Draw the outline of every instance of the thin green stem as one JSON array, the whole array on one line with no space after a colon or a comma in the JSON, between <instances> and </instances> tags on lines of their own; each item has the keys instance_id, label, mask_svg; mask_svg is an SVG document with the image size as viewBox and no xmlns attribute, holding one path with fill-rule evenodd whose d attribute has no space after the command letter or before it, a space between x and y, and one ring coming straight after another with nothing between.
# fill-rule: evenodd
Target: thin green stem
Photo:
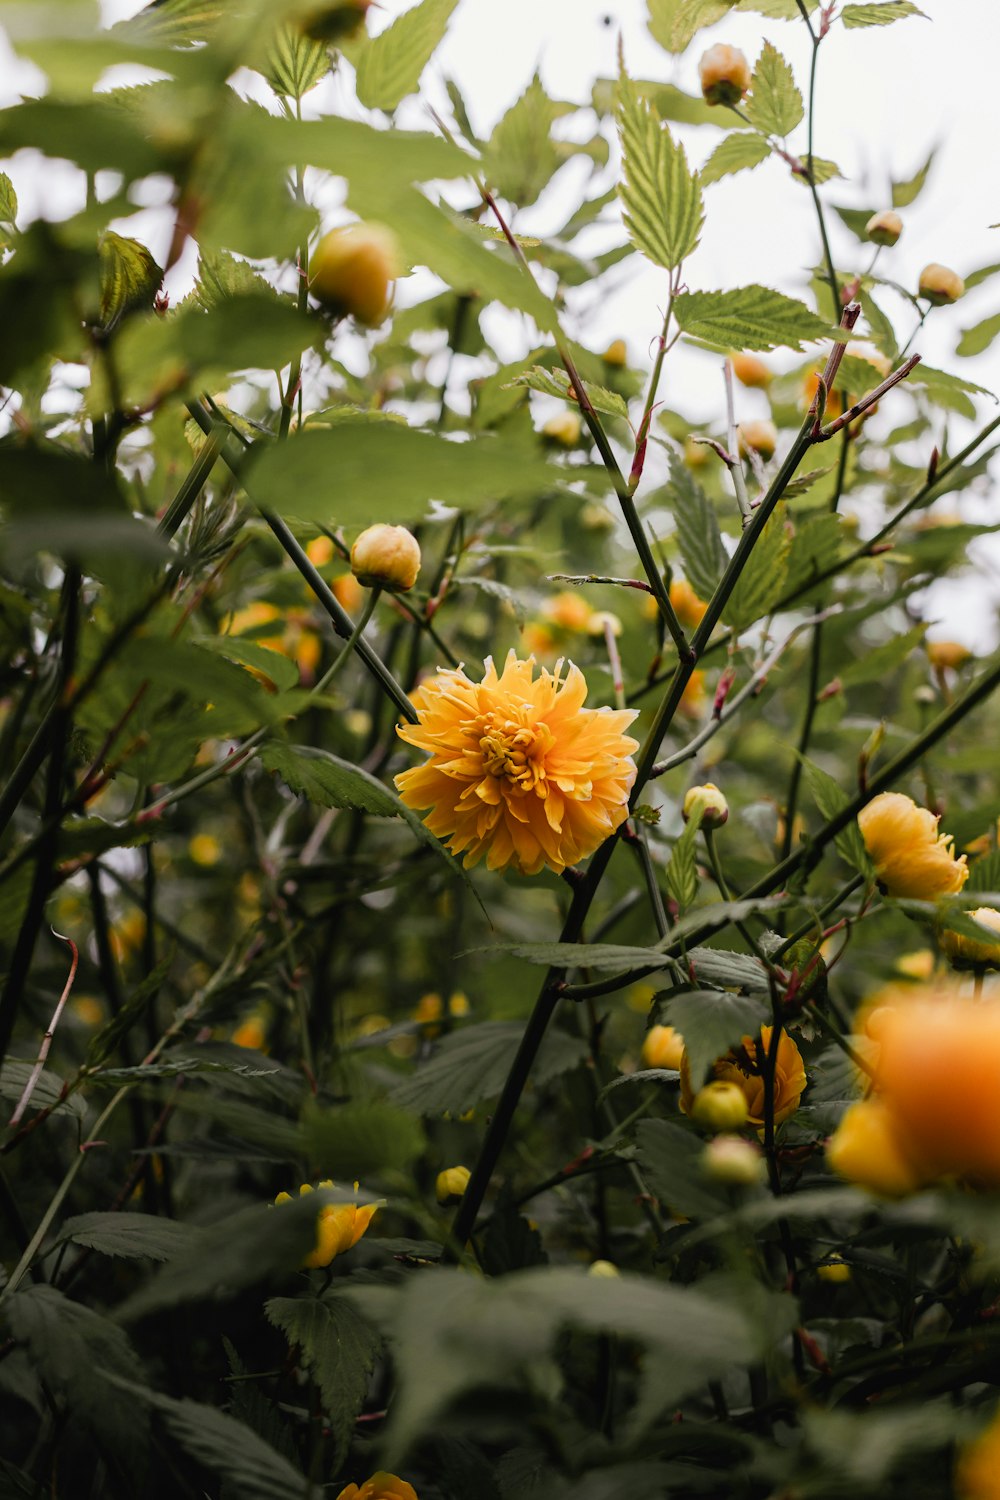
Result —
<instances>
[{"instance_id":1,"label":"thin green stem","mask_svg":"<svg viewBox=\"0 0 1000 1500\"><path fill-rule=\"evenodd\" d=\"M821 201L815 180L813 147L817 64L820 44L820 39L814 31L804 0L797 0L797 5L809 31L812 47L808 102L807 179L815 209L822 242L827 277L833 304L833 317L838 321L841 313L840 292Z\"/></svg>"}]
</instances>

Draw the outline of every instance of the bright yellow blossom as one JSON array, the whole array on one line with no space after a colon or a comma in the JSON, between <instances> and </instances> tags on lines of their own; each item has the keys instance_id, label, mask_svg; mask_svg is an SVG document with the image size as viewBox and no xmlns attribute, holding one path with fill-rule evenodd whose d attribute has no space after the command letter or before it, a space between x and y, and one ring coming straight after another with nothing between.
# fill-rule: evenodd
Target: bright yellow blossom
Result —
<instances>
[{"instance_id":1,"label":"bright yellow blossom","mask_svg":"<svg viewBox=\"0 0 1000 1500\"><path fill-rule=\"evenodd\" d=\"M317 1222L317 1247L303 1260L303 1267L320 1268L328 1266L337 1255L353 1247L365 1233L377 1209L377 1204L362 1205L354 1203L326 1203L321 1206ZM280 1192L275 1199L276 1206L293 1200L288 1192ZM323 1180L317 1185L322 1189L333 1190L333 1180ZM312 1193L313 1189L309 1183L300 1187L300 1196ZM356 1193L359 1185L356 1181L354 1187Z\"/></svg>"},{"instance_id":2,"label":"bright yellow blossom","mask_svg":"<svg viewBox=\"0 0 1000 1500\"><path fill-rule=\"evenodd\" d=\"M940 939L942 950L957 967L979 967L1000 968L1000 912L992 908L982 907L966 913L977 923L996 932L998 937L992 941L985 936L981 939L967 937L948 929L941 930Z\"/></svg>"},{"instance_id":3,"label":"bright yellow blossom","mask_svg":"<svg viewBox=\"0 0 1000 1500\"><path fill-rule=\"evenodd\" d=\"M411 1485L397 1476L385 1471L377 1471L359 1487L356 1483L349 1483L337 1496L337 1500L418 1500L417 1494Z\"/></svg>"},{"instance_id":4,"label":"bright yellow blossom","mask_svg":"<svg viewBox=\"0 0 1000 1500\"><path fill-rule=\"evenodd\" d=\"M877 878L890 896L927 900L960 891L968 877L967 856L954 857L952 836L938 834L938 818L927 809L918 807L909 797L898 793L883 793L873 799L858 815L858 822L867 851L875 866Z\"/></svg>"},{"instance_id":5,"label":"bright yellow blossom","mask_svg":"<svg viewBox=\"0 0 1000 1500\"><path fill-rule=\"evenodd\" d=\"M770 1047L773 1027L763 1026L760 1033L761 1047L749 1036L744 1037L740 1045L715 1062L710 1071L711 1080L737 1084L745 1096L748 1110L747 1123L760 1128L764 1122L764 1085L763 1066ZM797 1109L807 1081L803 1062L797 1046L787 1032L782 1031L779 1040L774 1073L774 1124L780 1124ZM690 1113L696 1097L692 1084L686 1053L680 1063L680 1107L683 1112Z\"/></svg>"},{"instance_id":6,"label":"bright yellow blossom","mask_svg":"<svg viewBox=\"0 0 1000 1500\"><path fill-rule=\"evenodd\" d=\"M430 760L395 777L403 801L412 808L430 810L426 826L471 866L485 857L489 869L513 868L526 875L536 874L546 865L557 873L580 862L618 828L627 816L627 801L636 773L631 754L639 746L625 731L637 715L631 710L584 709L587 685L576 666L535 675L535 659L520 660L511 651L500 675L489 658L482 683L471 682L463 670L442 669L412 694L419 722L398 726L399 737L430 754Z\"/></svg>"},{"instance_id":7,"label":"bright yellow blossom","mask_svg":"<svg viewBox=\"0 0 1000 1500\"><path fill-rule=\"evenodd\" d=\"M679 1069L684 1049L684 1040L679 1031L672 1026L659 1024L650 1028L644 1039L642 1047L642 1061L646 1067L662 1069Z\"/></svg>"}]
</instances>

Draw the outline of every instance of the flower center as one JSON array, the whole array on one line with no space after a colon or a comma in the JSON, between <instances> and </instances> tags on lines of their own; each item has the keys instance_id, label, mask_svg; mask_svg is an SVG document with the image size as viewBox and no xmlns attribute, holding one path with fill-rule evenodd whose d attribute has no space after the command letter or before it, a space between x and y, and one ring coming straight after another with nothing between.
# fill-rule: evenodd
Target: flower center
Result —
<instances>
[{"instance_id":1,"label":"flower center","mask_svg":"<svg viewBox=\"0 0 1000 1500\"><path fill-rule=\"evenodd\" d=\"M500 721L493 719L484 726L479 742L485 772L495 777L506 779L525 791L533 789L545 776L543 761L544 755L554 742L554 738L545 724L537 724L530 728L510 720Z\"/></svg>"}]
</instances>

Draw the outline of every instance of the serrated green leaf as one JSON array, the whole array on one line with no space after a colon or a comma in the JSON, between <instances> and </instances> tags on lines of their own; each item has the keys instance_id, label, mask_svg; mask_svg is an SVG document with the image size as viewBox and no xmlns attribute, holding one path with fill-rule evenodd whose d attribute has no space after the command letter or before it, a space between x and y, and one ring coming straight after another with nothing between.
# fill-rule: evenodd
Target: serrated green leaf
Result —
<instances>
[{"instance_id":1,"label":"serrated green leaf","mask_svg":"<svg viewBox=\"0 0 1000 1500\"><path fill-rule=\"evenodd\" d=\"M443 1038L432 1058L392 1090L391 1098L400 1107L427 1116L451 1113L456 1116L500 1094L521 1040L524 1028L518 1023L492 1021L471 1026ZM589 1050L584 1039L550 1028L532 1068L532 1080L538 1087L580 1065Z\"/></svg>"},{"instance_id":2,"label":"serrated green leaf","mask_svg":"<svg viewBox=\"0 0 1000 1500\"><path fill-rule=\"evenodd\" d=\"M814 184L819 185L843 175L837 163L832 160L813 155L811 159L811 177ZM803 172L797 171L793 173L794 180L807 185L809 178L808 170L810 160L807 156L802 159Z\"/></svg>"},{"instance_id":3,"label":"serrated green leaf","mask_svg":"<svg viewBox=\"0 0 1000 1500\"><path fill-rule=\"evenodd\" d=\"M771 149L766 139L755 131L735 131L723 138L699 172L702 185L709 185L728 175L756 167L769 157Z\"/></svg>"},{"instance_id":4,"label":"serrated green leaf","mask_svg":"<svg viewBox=\"0 0 1000 1500\"><path fill-rule=\"evenodd\" d=\"M829 821L839 814L849 799L846 792L833 777L811 760L803 758L802 762L804 774L816 804L824 820ZM853 821L836 837L835 845L842 858L862 874L870 873L870 865L857 822Z\"/></svg>"},{"instance_id":5,"label":"serrated green leaf","mask_svg":"<svg viewBox=\"0 0 1000 1500\"><path fill-rule=\"evenodd\" d=\"M838 668L837 676L843 687L850 687L871 682L887 682L894 679L898 671L912 652L920 647L926 634L926 625L919 625L875 648L867 648L857 660Z\"/></svg>"},{"instance_id":6,"label":"serrated green leaf","mask_svg":"<svg viewBox=\"0 0 1000 1500\"><path fill-rule=\"evenodd\" d=\"M768 520L730 597L722 616L737 633L744 630L768 613L785 593L792 541L787 522L787 512L784 503L779 503Z\"/></svg>"},{"instance_id":7,"label":"serrated green leaf","mask_svg":"<svg viewBox=\"0 0 1000 1500\"><path fill-rule=\"evenodd\" d=\"M982 353L989 347L1000 333L1000 313L996 313L963 331L955 352L959 357L970 357Z\"/></svg>"},{"instance_id":8,"label":"serrated green leaf","mask_svg":"<svg viewBox=\"0 0 1000 1500\"><path fill-rule=\"evenodd\" d=\"M804 112L802 96L795 83L791 67L782 55L770 42L766 40L754 70L750 96L746 104L746 113L757 128L767 134L784 138L801 122Z\"/></svg>"},{"instance_id":9,"label":"serrated green leaf","mask_svg":"<svg viewBox=\"0 0 1000 1500\"><path fill-rule=\"evenodd\" d=\"M196 1462L224 1479L243 1500L306 1500L313 1487L298 1470L247 1426L215 1408L187 1399L177 1400L136 1383L133 1395L152 1409L175 1442ZM124 1383L116 1380L114 1384L121 1388Z\"/></svg>"},{"instance_id":10,"label":"serrated green leaf","mask_svg":"<svg viewBox=\"0 0 1000 1500\"><path fill-rule=\"evenodd\" d=\"M280 28L274 40L271 53L262 71L269 85L280 95L298 100L325 77L330 69L330 55L326 46L310 38L299 28L289 25Z\"/></svg>"},{"instance_id":11,"label":"serrated green leaf","mask_svg":"<svg viewBox=\"0 0 1000 1500\"><path fill-rule=\"evenodd\" d=\"M522 206L534 203L563 161L551 137L552 125L563 111L546 93L537 72L526 90L498 122L484 153L488 175L497 192L512 203Z\"/></svg>"},{"instance_id":12,"label":"serrated green leaf","mask_svg":"<svg viewBox=\"0 0 1000 1500\"><path fill-rule=\"evenodd\" d=\"M356 84L359 101L366 107L392 112L406 96L416 91L422 72L445 35L448 23L459 0L422 0L397 17L385 30L365 45L358 60Z\"/></svg>"},{"instance_id":13,"label":"serrated green leaf","mask_svg":"<svg viewBox=\"0 0 1000 1500\"><path fill-rule=\"evenodd\" d=\"M349 1181L367 1179L387 1170L403 1170L425 1147L424 1131L414 1117L396 1106L382 1101L352 1101L328 1110L308 1104L302 1118L303 1152L317 1177Z\"/></svg>"},{"instance_id":14,"label":"serrated green leaf","mask_svg":"<svg viewBox=\"0 0 1000 1500\"><path fill-rule=\"evenodd\" d=\"M193 289L193 296L204 309L215 307L228 298L246 295L269 295L277 299L278 295L266 280L255 271L248 263L225 251L219 250L214 251L201 247L199 253L199 265L198 278Z\"/></svg>"},{"instance_id":15,"label":"serrated green leaf","mask_svg":"<svg viewBox=\"0 0 1000 1500\"><path fill-rule=\"evenodd\" d=\"M671 453L670 462L670 482L666 491L666 497L675 523L678 544L687 579L697 596L707 602L711 598L727 564L728 559L713 509L705 494L679 455Z\"/></svg>"},{"instance_id":16,"label":"serrated green leaf","mask_svg":"<svg viewBox=\"0 0 1000 1500\"><path fill-rule=\"evenodd\" d=\"M845 4L838 15L847 29L888 25L912 15L917 15L927 18L926 13L921 10L910 0L880 0L880 3L860 4Z\"/></svg>"},{"instance_id":17,"label":"serrated green leaf","mask_svg":"<svg viewBox=\"0 0 1000 1500\"><path fill-rule=\"evenodd\" d=\"M687 910L697 896L699 885L695 852L701 821L701 810L696 809L674 844L665 874L667 889L682 914Z\"/></svg>"},{"instance_id":18,"label":"serrated green leaf","mask_svg":"<svg viewBox=\"0 0 1000 1500\"><path fill-rule=\"evenodd\" d=\"M892 325L889 319L870 295L862 290L860 297L862 308L873 342L878 350L889 359L895 361L898 356L898 345Z\"/></svg>"},{"instance_id":19,"label":"serrated green leaf","mask_svg":"<svg viewBox=\"0 0 1000 1500\"><path fill-rule=\"evenodd\" d=\"M63 1091L67 1086L63 1079L48 1069L42 1069L32 1091L30 1108L32 1112L50 1108L54 1114L72 1114L79 1120L85 1116L86 1104L82 1097L75 1093L63 1098ZM8 1058L0 1068L0 1097L12 1103L18 1103L35 1066L33 1060L17 1060Z\"/></svg>"},{"instance_id":20,"label":"serrated green leaf","mask_svg":"<svg viewBox=\"0 0 1000 1500\"><path fill-rule=\"evenodd\" d=\"M810 579L821 574L833 563L839 553L843 519L838 514L825 514L811 517L797 525L788 556L783 592L787 595L807 585ZM784 493L790 497L793 491L790 485ZM815 477L821 477L825 471L817 471ZM802 480L808 480L811 476L803 475Z\"/></svg>"},{"instance_id":21,"label":"serrated green leaf","mask_svg":"<svg viewBox=\"0 0 1000 1500\"><path fill-rule=\"evenodd\" d=\"M922 190L925 184L936 154L936 148L931 150L926 160L913 177L903 181L894 181L892 185L892 207L896 209L906 207L913 203Z\"/></svg>"},{"instance_id":22,"label":"serrated green leaf","mask_svg":"<svg viewBox=\"0 0 1000 1500\"><path fill-rule=\"evenodd\" d=\"M163 278L163 271L147 248L140 241L106 230L98 242L101 293L100 310L101 329L106 333L111 331L128 311L151 306Z\"/></svg>"},{"instance_id":23,"label":"serrated green leaf","mask_svg":"<svg viewBox=\"0 0 1000 1500\"><path fill-rule=\"evenodd\" d=\"M16 192L10 178L6 173L0 172L0 225L11 227L15 227L18 210L18 202Z\"/></svg>"},{"instance_id":24,"label":"serrated green leaf","mask_svg":"<svg viewBox=\"0 0 1000 1500\"><path fill-rule=\"evenodd\" d=\"M759 998L722 991L709 990L681 993L669 999L665 1007L667 1022L678 1030L684 1039L692 1089L698 1090L705 1081L712 1064L740 1042L745 1035L757 1037L761 1024L768 1020L768 1007Z\"/></svg>"},{"instance_id":25,"label":"serrated green leaf","mask_svg":"<svg viewBox=\"0 0 1000 1500\"><path fill-rule=\"evenodd\" d=\"M648 0L649 14L649 29L655 40L668 51L677 53L685 50L698 30L710 25L725 16L735 5L736 0Z\"/></svg>"},{"instance_id":26,"label":"serrated green leaf","mask_svg":"<svg viewBox=\"0 0 1000 1500\"><path fill-rule=\"evenodd\" d=\"M651 1189L662 1205L677 1215L697 1219L712 1218L724 1212L729 1205L725 1190L710 1178L703 1166L705 1140L693 1130L673 1121L649 1119L640 1121L636 1129L638 1164Z\"/></svg>"},{"instance_id":27,"label":"serrated green leaf","mask_svg":"<svg viewBox=\"0 0 1000 1500\"><path fill-rule=\"evenodd\" d=\"M685 292L676 297L673 306L678 325L689 335L728 352L733 349L764 352L785 346L801 352L804 343L837 336L837 331L800 301L759 285L752 285L726 292Z\"/></svg>"},{"instance_id":28,"label":"serrated green leaf","mask_svg":"<svg viewBox=\"0 0 1000 1500\"><path fill-rule=\"evenodd\" d=\"M86 1064L89 1069L95 1069L114 1053L122 1040L141 1019L157 997L165 981L173 960L173 953L160 960L132 992L118 1011L96 1033L90 1040L87 1051Z\"/></svg>"},{"instance_id":29,"label":"serrated green leaf","mask_svg":"<svg viewBox=\"0 0 1000 1500\"><path fill-rule=\"evenodd\" d=\"M915 385L924 387L931 401L948 409L957 411L971 420L975 420L976 408L968 396L975 395L989 396L996 402L994 393L979 385L954 374L934 368L921 361L907 380Z\"/></svg>"},{"instance_id":30,"label":"serrated green leaf","mask_svg":"<svg viewBox=\"0 0 1000 1500\"><path fill-rule=\"evenodd\" d=\"M634 246L663 269L675 269L697 246L704 216L698 175L689 170L684 149L630 79L623 73L619 81L617 117L623 152L623 175L619 190L623 207L625 227Z\"/></svg>"},{"instance_id":31,"label":"serrated green leaf","mask_svg":"<svg viewBox=\"0 0 1000 1500\"><path fill-rule=\"evenodd\" d=\"M306 755L300 750L279 742L272 742L262 749L260 759L267 770L276 772L295 793L327 808L349 808L383 817L399 816L398 798L367 772L335 757Z\"/></svg>"},{"instance_id":32,"label":"serrated green leaf","mask_svg":"<svg viewBox=\"0 0 1000 1500\"><path fill-rule=\"evenodd\" d=\"M190 1248L200 1233L194 1226L157 1215L125 1211L113 1212L94 1211L66 1220L54 1244L70 1241L109 1256L129 1259L142 1258L163 1262L168 1261L181 1251Z\"/></svg>"},{"instance_id":33,"label":"serrated green leaf","mask_svg":"<svg viewBox=\"0 0 1000 1500\"><path fill-rule=\"evenodd\" d=\"M273 1298L265 1303L264 1310L269 1320L285 1334L291 1345L299 1347L299 1366L315 1380L332 1430L336 1456L343 1456L352 1436L355 1420L363 1408L373 1370L381 1349L381 1340L345 1297L328 1295L322 1298Z\"/></svg>"},{"instance_id":34,"label":"serrated green leaf","mask_svg":"<svg viewBox=\"0 0 1000 1500\"><path fill-rule=\"evenodd\" d=\"M229 635L223 635L216 637L201 637L198 642L200 648L213 652L268 679L279 691L286 691L297 686L299 682L299 671L296 662L276 649L263 644L258 640Z\"/></svg>"},{"instance_id":35,"label":"serrated green leaf","mask_svg":"<svg viewBox=\"0 0 1000 1500\"><path fill-rule=\"evenodd\" d=\"M523 387L577 404L575 395L567 375L561 370L548 370L536 365L529 370L519 374L503 388L507 389ZM583 382L585 391L595 411L628 420L628 408L623 398L615 392L589 382Z\"/></svg>"}]
</instances>

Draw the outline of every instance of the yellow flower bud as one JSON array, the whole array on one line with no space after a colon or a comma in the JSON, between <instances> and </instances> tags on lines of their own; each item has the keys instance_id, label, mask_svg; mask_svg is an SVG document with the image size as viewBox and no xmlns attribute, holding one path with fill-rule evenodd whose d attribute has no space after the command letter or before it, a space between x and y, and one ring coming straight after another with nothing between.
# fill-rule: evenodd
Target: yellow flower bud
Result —
<instances>
[{"instance_id":1,"label":"yellow flower bud","mask_svg":"<svg viewBox=\"0 0 1000 1500\"><path fill-rule=\"evenodd\" d=\"M752 77L751 68L745 56L739 49L719 42L704 53L699 63L699 76L703 97L709 105L732 105L738 103L750 88Z\"/></svg>"},{"instance_id":2,"label":"yellow flower bud","mask_svg":"<svg viewBox=\"0 0 1000 1500\"><path fill-rule=\"evenodd\" d=\"M222 855L222 847L218 839L212 835L204 833L194 835L191 839L188 846L188 853L193 862L204 867L210 867L218 863Z\"/></svg>"},{"instance_id":3,"label":"yellow flower bud","mask_svg":"<svg viewBox=\"0 0 1000 1500\"><path fill-rule=\"evenodd\" d=\"M575 447L580 441L582 430L581 418L577 412L568 410L557 414L547 420L542 429L543 437L553 443L568 448Z\"/></svg>"},{"instance_id":4,"label":"yellow flower bud","mask_svg":"<svg viewBox=\"0 0 1000 1500\"><path fill-rule=\"evenodd\" d=\"M774 377L774 373L764 360L758 356L750 353L736 353L731 356L732 371L743 386L750 388L767 388Z\"/></svg>"},{"instance_id":5,"label":"yellow flower bud","mask_svg":"<svg viewBox=\"0 0 1000 1500\"><path fill-rule=\"evenodd\" d=\"M444 1204L462 1197L468 1185L471 1175L470 1170L464 1166L458 1165L441 1171L437 1176L435 1186L437 1200L439 1204Z\"/></svg>"},{"instance_id":6,"label":"yellow flower bud","mask_svg":"<svg viewBox=\"0 0 1000 1500\"><path fill-rule=\"evenodd\" d=\"M619 1278L621 1273L618 1268L612 1263L606 1260L598 1259L591 1264L588 1269L588 1275L600 1278Z\"/></svg>"},{"instance_id":7,"label":"yellow flower bud","mask_svg":"<svg viewBox=\"0 0 1000 1500\"><path fill-rule=\"evenodd\" d=\"M727 799L716 785L709 783L690 788L684 798L682 813L685 823L695 816L696 810L701 809L701 826L710 829L721 827L728 819L729 811Z\"/></svg>"},{"instance_id":8,"label":"yellow flower bud","mask_svg":"<svg viewBox=\"0 0 1000 1500\"><path fill-rule=\"evenodd\" d=\"M627 346L624 339L619 338L612 341L602 355L603 362L613 368L622 368L626 366L628 361Z\"/></svg>"},{"instance_id":9,"label":"yellow flower bud","mask_svg":"<svg viewBox=\"0 0 1000 1500\"><path fill-rule=\"evenodd\" d=\"M419 545L413 534L404 527L379 523L368 528L357 538L351 550L351 566L353 574L360 584L369 588L379 587L396 592L405 592L413 587L421 567L421 554Z\"/></svg>"},{"instance_id":10,"label":"yellow flower bud","mask_svg":"<svg viewBox=\"0 0 1000 1500\"><path fill-rule=\"evenodd\" d=\"M774 423L766 418L740 424L738 431L738 445L740 454L746 457L750 451L756 452L765 461L772 457L776 449L778 434Z\"/></svg>"},{"instance_id":11,"label":"yellow flower bud","mask_svg":"<svg viewBox=\"0 0 1000 1500\"><path fill-rule=\"evenodd\" d=\"M642 1047L642 1060L646 1068L679 1069L684 1049L683 1037L676 1028L666 1025L654 1025L646 1034Z\"/></svg>"},{"instance_id":12,"label":"yellow flower bud","mask_svg":"<svg viewBox=\"0 0 1000 1500\"><path fill-rule=\"evenodd\" d=\"M903 229L903 222L899 214L892 210L883 210L872 215L865 225L865 235L872 242L881 246L892 246L898 241Z\"/></svg>"},{"instance_id":13,"label":"yellow flower bud","mask_svg":"<svg viewBox=\"0 0 1000 1500\"><path fill-rule=\"evenodd\" d=\"M373 326L381 322L388 311L392 282L402 273L403 261L398 239L391 230L379 224L359 223L331 231L321 239L311 257L309 271L309 289L316 299L339 315L350 316L362 325Z\"/></svg>"},{"instance_id":14,"label":"yellow flower bud","mask_svg":"<svg viewBox=\"0 0 1000 1500\"><path fill-rule=\"evenodd\" d=\"M970 660L972 654L968 648L956 641L926 641L926 650L931 666L937 670L951 669L956 670Z\"/></svg>"},{"instance_id":15,"label":"yellow flower bud","mask_svg":"<svg viewBox=\"0 0 1000 1500\"><path fill-rule=\"evenodd\" d=\"M739 1130L748 1123L749 1109L745 1092L734 1082L718 1079L707 1084L695 1095L688 1112L696 1122L716 1131Z\"/></svg>"},{"instance_id":16,"label":"yellow flower bud","mask_svg":"<svg viewBox=\"0 0 1000 1500\"><path fill-rule=\"evenodd\" d=\"M965 288L964 280L954 271L937 263L931 263L924 268L920 275L917 294L936 306L954 303L963 295Z\"/></svg>"},{"instance_id":17,"label":"yellow flower bud","mask_svg":"<svg viewBox=\"0 0 1000 1500\"><path fill-rule=\"evenodd\" d=\"M701 1154L701 1163L706 1176L715 1181L736 1186L753 1186L763 1181L766 1171L765 1165L759 1146L738 1136L718 1136L708 1143Z\"/></svg>"},{"instance_id":18,"label":"yellow flower bud","mask_svg":"<svg viewBox=\"0 0 1000 1500\"><path fill-rule=\"evenodd\" d=\"M829 1260L816 1267L816 1273L818 1278L830 1284L842 1284L848 1282L852 1279L852 1268L838 1256L832 1256Z\"/></svg>"},{"instance_id":19,"label":"yellow flower bud","mask_svg":"<svg viewBox=\"0 0 1000 1500\"><path fill-rule=\"evenodd\" d=\"M612 636L616 638L622 634L622 623L618 616L609 611L596 611L591 614L586 627L588 635L596 638L603 637L606 628L610 629Z\"/></svg>"},{"instance_id":20,"label":"yellow flower bud","mask_svg":"<svg viewBox=\"0 0 1000 1500\"><path fill-rule=\"evenodd\" d=\"M686 629L695 629L701 622L707 610L707 604L696 593L688 581L682 578L674 578L669 587L669 600L680 623ZM654 602L653 618L658 613Z\"/></svg>"},{"instance_id":21,"label":"yellow flower bud","mask_svg":"<svg viewBox=\"0 0 1000 1500\"><path fill-rule=\"evenodd\" d=\"M941 947L955 967L1000 968L1000 912L992 908L982 907L967 913L976 922L998 933L996 941L992 942L984 936L981 940L965 936L946 928L940 932Z\"/></svg>"},{"instance_id":22,"label":"yellow flower bud","mask_svg":"<svg viewBox=\"0 0 1000 1500\"><path fill-rule=\"evenodd\" d=\"M921 1182L912 1163L906 1158L898 1137L896 1123L888 1106L880 1098L872 1098L850 1105L826 1148L827 1163L840 1177L886 1197L900 1197L916 1191Z\"/></svg>"}]
</instances>

